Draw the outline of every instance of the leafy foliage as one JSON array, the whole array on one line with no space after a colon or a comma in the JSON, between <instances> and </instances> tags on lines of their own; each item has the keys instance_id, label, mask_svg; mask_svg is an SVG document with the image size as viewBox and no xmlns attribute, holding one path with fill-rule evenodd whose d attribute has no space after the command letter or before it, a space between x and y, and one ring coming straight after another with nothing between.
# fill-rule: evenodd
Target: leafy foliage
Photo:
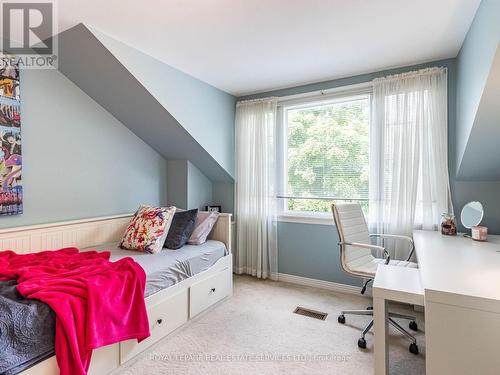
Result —
<instances>
[{"instance_id":1,"label":"leafy foliage","mask_svg":"<svg viewBox=\"0 0 500 375\"><path fill-rule=\"evenodd\" d=\"M288 199L288 209L295 211L312 211L325 212L329 211L334 196L338 200L361 200L363 205L367 207L369 164L368 166L369 140L369 103L367 97L349 101L288 110L288 195L296 197L328 197L329 199L320 200L314 199Z\"/></svg>"}]
</instances>

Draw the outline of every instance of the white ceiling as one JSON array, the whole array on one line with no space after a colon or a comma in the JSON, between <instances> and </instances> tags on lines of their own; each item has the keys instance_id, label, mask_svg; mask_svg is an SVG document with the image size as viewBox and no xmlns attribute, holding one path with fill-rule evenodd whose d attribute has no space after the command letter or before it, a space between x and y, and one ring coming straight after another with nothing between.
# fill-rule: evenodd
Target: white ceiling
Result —
<instances>
[{"instance_id":1,"label":"white ceiling","mask_svg":"<svg viewBox=\"0 0 500 375\"><path fill-rule=\"evenodd\" d=\"M154 57L210 84L237 96L308 83L456 56L472 21L480 0L163 0L85 0L59 0L58 6L60 32L82 21Z\"/></svg>"}]
</instances>

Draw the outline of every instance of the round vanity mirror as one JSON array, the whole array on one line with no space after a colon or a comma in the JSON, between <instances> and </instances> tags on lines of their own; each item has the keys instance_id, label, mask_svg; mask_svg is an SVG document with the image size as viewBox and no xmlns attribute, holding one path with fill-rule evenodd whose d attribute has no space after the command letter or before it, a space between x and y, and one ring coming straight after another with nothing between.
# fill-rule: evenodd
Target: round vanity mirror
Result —
<instances>
[{"instance_id":1,"label":"round vanity mirror","mask_svg":"<svg viewBox=\"0 0 500 375\"><path fill-rule=\"evenodd\" d=\"M475 226L479 225L483 217L484 212L483 207L481 203L477 201L473 201L466 204L463 208L461 212L461 221L464 227L469 229Z\"/></svg>"}]
</instances>

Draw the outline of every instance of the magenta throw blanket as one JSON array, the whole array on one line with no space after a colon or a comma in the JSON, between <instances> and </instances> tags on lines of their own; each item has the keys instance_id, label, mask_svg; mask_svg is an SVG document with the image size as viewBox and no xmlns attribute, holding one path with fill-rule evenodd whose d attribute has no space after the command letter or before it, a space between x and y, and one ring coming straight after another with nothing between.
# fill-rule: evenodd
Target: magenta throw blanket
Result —
<instances>
[{"instance_id":1,"label":"magenta throw blanket","mask_svg":"<svg viewBox=\"0 0 500 375\"><path fill-rule=\"evenodd\" d=\"M140 342L150 335L148 319L144 300L145 272L132 258L125 258L115 262L109 262L110 252L80 252L75 248L67 248L55 251L47 251L29 254L17 254L11 251L0 251L0 280L17 279L17 290L26 298L38 299L51 307L56 315L55 352L61 375L83 375L87 373L93 349L128 339L136 339Z\"/></svg>"}]
</instances>

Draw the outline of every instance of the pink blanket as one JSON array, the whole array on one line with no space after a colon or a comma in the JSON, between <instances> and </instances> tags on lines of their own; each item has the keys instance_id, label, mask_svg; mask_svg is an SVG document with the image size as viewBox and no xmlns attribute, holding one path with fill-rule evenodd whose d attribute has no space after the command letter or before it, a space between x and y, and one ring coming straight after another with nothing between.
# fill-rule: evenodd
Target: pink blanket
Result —
<instances>
[{"instance_id":1,"label":"pink blanket","mask_svg":"<svg viewBox=\"0 0 500 375\"><path fill-rule=\"evenodd\" d=\"M11 251L0 251L0 280L17 279L18 284L17 289L26 298L38 299L51 307L56 315L55 352L61 375L82 375L87 373L93 349L128 339L136 339L140 342L150 335L148 319L144 299L145 274L142 268L130 258L125 258L115 262L109 262L110 252L80 252L75 248L68 248L55 251L47 251L30 254L17 254Z\"/></svg>"}]
</instances>

